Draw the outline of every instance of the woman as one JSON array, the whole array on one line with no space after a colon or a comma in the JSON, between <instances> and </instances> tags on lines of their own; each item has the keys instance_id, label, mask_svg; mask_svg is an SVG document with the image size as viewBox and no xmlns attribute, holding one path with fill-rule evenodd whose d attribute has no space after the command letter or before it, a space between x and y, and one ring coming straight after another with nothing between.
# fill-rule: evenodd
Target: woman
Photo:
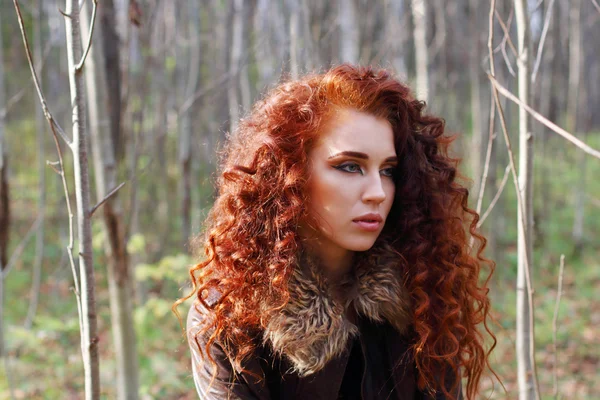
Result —
<instances>
[{"instance_id":1,"label":"woman","mask_svg":"<svg viewBox=\"0 0 600 400\"><path fill-rule=\"evenodd\" d=\"M383 70L342 65L322 74L282 83L257 104L228 141L218 182L218 196L210 214L202 246L207 257L190 271L197 299L188 316L188 336L193 358L193 376L201 399L462 399L461 377L465 377L465 397L474 399L489 353L484 347L480 324L487 330L489 303L486 284L478 284L481 264L494 265L480 256L486 240L474 230L479 216L467 206L468 191L457 182L457 161L446 154L452 138L444 135L444 120L423 113L424 103L415 99L408 88ZM481 244L473 257L467 243L471 234Z\"/></svg>"}]
</instances>

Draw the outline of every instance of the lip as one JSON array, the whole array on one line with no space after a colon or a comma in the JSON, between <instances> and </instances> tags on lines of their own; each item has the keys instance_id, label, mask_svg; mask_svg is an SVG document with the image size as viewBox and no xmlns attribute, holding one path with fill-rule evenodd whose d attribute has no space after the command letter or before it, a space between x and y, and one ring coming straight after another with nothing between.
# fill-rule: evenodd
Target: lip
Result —
<instances>
[{"instance_id":1,"label":"lip","mask_svg":"<svg viewBox=\"0 0 600 400\"><path fill-rule=\"evenodd\" d=\"M379 223L383 222L383 219L380 214L374 213L369 213L361 216L352 220L355 222L362 221L375 222L379 222Z\"/></svg>"},{"instance_id":2,"label":"lip","mask_svg":"<svg viewBox=\"0 0 600 400\"><path fill-rule=\"evenodd\" d=\"M360 229L367 231L374 232L379 230L383 222L383 218L378 214L373 213L369 213L359 217L352 221L357 224Z\"/></svg>"}]
</instances>

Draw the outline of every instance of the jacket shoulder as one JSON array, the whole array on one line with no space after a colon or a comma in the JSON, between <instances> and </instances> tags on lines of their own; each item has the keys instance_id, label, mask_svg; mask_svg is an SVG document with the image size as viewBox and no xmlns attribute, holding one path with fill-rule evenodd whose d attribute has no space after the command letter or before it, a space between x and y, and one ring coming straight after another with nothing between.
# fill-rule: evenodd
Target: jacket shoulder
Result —
<instances>
[{"instance_id":1,"label":"jacket shoulder","mask_svg":"<svg viewBox=\"0 0 600 400\"><path fill-rule=\"evenodd\" d=\"M271 399L267 389L249 380L246 372L237 370L219 340L214 340L207 349L207 345L214 330L211 326L214 317L210 309L216 304L221 297L220 293L210 293L205 297L205 301L210 308L208 309L202 304L196 300L188 312L186 324L187 339L190 348L192 363L192 374L198 395L202 399L210 399L219 400L223 399L244 400L256 399L263 400ZM208 351L214 363L209 360ZM253 365L250 369L257 369Z\"/></svg>"}]
</instances>

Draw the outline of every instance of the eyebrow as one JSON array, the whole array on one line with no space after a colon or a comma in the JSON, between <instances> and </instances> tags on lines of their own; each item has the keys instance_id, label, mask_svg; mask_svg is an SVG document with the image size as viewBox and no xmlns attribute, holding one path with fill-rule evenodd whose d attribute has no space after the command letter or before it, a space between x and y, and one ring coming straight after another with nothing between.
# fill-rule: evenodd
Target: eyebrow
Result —
<instances>
[{"instance_id":1,"label":"eyebrow","mask_svg":"<svg viewBox=\"0 0 600 400\"><path fill-rule=\"evenodd\" d=\"M348 156L361 159L365 159L365 160L369 159L368 155L364 153L360 152L352 151L344 151L337 153L327 158L329 159L327 160L332 159L341 156ZM397 156L392 156L385 159L384 162L397 162L398 160Z\"/></svg>"}]
</instances>

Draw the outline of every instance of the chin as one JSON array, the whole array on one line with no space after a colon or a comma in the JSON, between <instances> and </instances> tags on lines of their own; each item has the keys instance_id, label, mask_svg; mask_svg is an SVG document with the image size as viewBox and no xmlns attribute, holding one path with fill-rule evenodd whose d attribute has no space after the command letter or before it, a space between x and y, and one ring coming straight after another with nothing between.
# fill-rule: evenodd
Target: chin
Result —
<instances>
[{"instance_id":1,"label":"chin","mask_svg":"<svg viewBox=\"0 0 600 400\"><path fill-rule=\"evenodd\" d=\"M348 243L348 245L344 246L347 250L353 251L360 252L366 251L372 248L375 242L375 240L370 240L368 241L357 241L352 243Z\"/></svg>"}]
</instances>

